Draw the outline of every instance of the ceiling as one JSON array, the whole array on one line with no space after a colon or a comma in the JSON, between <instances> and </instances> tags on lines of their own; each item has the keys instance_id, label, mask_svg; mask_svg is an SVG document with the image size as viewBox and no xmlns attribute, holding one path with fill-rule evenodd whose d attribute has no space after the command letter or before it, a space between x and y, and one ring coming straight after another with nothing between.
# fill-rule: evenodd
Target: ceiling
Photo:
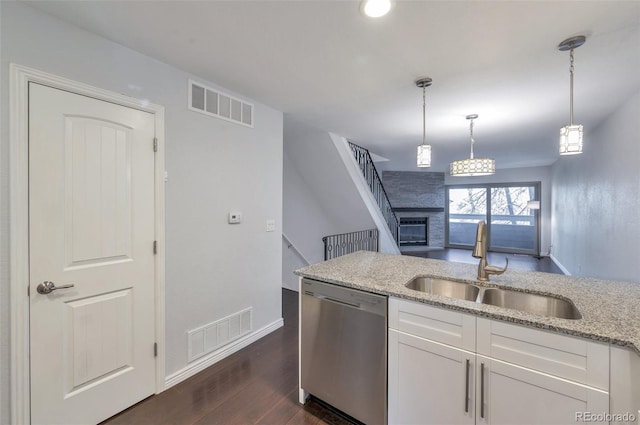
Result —
<instances>
[{"instance_id":1,"label":"ceiling","mask_svg":"<svg viewBox=\"0 0 640 425\"><path fill-rule=\"evenodd\" d=\"M469 156L469 128L465 115L479 113L474 129L476 157L494 157L499 169L553 164L557 159L558 128L569 123L569 54L555 49L563 39L580 34L587 35L587 43L575 51L575 122L585 126L585 150L589 149L589 132L640 88L640 1L397 1L389 15L374 20L361 15L357 1L41 1L28 3L78 26L262 102L312 126L347 137L390 161L378 163L383 170L446 171L450 161ZM433 85L427 89L427 142L433 146L432 169L418 169L415 165L415 152L422 139L422 91L413 82L424 75L433 78Z\"/></svg>"}]
</instances>

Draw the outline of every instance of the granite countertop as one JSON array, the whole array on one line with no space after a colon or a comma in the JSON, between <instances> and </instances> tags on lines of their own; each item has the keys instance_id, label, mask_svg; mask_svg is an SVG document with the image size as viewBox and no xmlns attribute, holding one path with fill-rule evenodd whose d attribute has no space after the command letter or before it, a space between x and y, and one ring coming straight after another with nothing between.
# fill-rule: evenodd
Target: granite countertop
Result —
<instances>
[{"instance_id":1,"label":"granite countertop","mask_svg":"<svg viewBox=\"0 0 640 425\"><path fill-rule=\"evenodd\" d=\"M490 276L491 282L476 282L477 265L399 255L394 255L365 251L354 253L296 270L297 275L383 295L388 295L470 313L480 316L511 322L628 347L640 354L640 283L620 282L509 269L503 275ZM583 317L577 320L554 318L416 291L407 289L404 285L417 276L426 276L453 279L488 287L504 287L529 292L553 295L571 299Z\"/></svg>"}]
</instances>

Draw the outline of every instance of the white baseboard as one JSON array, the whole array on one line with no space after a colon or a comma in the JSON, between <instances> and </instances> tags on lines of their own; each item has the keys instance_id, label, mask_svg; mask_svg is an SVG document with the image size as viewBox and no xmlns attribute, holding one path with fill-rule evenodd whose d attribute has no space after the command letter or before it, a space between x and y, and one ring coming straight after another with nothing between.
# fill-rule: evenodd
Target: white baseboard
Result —
<instances>
[{"instance_id":1,"label":"white baseboard","mask_svg":"<svg viewBox=\"0 0 640 425\"><path fill-rule=\"evenodd\" d=\"M571 273L560 263L558 259L553 256L553 254L548 255L551 259L556 265L565 275L571 276Z\"/></svg>"},{"instance_id":2,"label":"white baseboard","mask_svg":"<svg viewBox=\"0 0 640 425\"><path fill-rule=\"evenodd\" d=\"M268 325L229 344L210 354L198 359L180 370L166 377L164 391L196 374L229 356L274 331L280 328L284 325L284 320L281 318Z\"/></svg>"},{"instance_id":3,"label":"white baseboard","mask_svg":"<svg viewBox=\"0 0 640 425\"><path fill-rule=\"evenodd\" d=\"M550 256L550 252L548 251L541 251L540 254L541 257L546 257Z\"/></svg>"}]
</instances>

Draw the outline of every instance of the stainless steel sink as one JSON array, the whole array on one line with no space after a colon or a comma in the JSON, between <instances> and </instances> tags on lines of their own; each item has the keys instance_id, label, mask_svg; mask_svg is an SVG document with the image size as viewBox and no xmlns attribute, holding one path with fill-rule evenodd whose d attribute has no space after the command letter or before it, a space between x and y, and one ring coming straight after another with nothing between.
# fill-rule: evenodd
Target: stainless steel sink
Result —
<instances>
[{"instance_id":1,"label":"stainless steel sink","mask_svg":"<svg viewBox=\"0 0 640 425\"><path fill-rule=\"evenodd\" d=\"M477 286L461 282L427 277L418 277L409 282L406 286L409 289L415 290L432 294L472 301L476 301L480 290Z\"/></svg>"},{"instance_id":2,"label":"stainless steel sink","mask_svg":"<svg viewBox=\"0 0 640 425\"><path fill-rule=\"evenodd\" d=\"M551 317L576 320L582 317L580 313L573 303L569 301L555 297L497 288L486 288L482 296L481 303L486 304Z\"/></svg>"},{"instance_id":3,"label":"stainless steel sink","mask_svg":"<svg viewBox=\"0 0 640 425\"><path fill-rule=\"evenodd\" d=\"M436 295L476 302L489 305L531 313L544 316L575 320L583 317L571 301L552 296L528 293L514 290L499 288L488 288L458 281L427 277L417 277L405 285L409 289Z\"/></svg>"}]
</instances>

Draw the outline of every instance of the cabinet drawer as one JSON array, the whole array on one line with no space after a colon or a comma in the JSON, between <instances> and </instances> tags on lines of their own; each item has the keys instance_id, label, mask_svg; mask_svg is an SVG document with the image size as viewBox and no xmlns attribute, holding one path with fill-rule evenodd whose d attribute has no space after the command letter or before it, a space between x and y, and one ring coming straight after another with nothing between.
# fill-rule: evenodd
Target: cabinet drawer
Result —
<instances>
[{"instance_id":1,"label":"cabinet drawer","mask_svg":"<svg viewBox=\"0 0 640 425\"><path fill-rule=\"evenodd\" d=\"M480 354L583 384L607 391L609 390L609 348L607 344L599 343L588 340L488 319L477 318L477 352Z\"/></svg>"},{"instance_id":2,"label":"cabinet drawer","mask_svg":"<svg viewBox=\"0 0 640 425\"><path fill-rule=\"evenodd\" d=\"M455 347L475 352L476 340L476 318L470 315L446 309L435 307L422 303L390 297L389 302L389 327L403 332Z\"/></svg>"}]
</instances>

